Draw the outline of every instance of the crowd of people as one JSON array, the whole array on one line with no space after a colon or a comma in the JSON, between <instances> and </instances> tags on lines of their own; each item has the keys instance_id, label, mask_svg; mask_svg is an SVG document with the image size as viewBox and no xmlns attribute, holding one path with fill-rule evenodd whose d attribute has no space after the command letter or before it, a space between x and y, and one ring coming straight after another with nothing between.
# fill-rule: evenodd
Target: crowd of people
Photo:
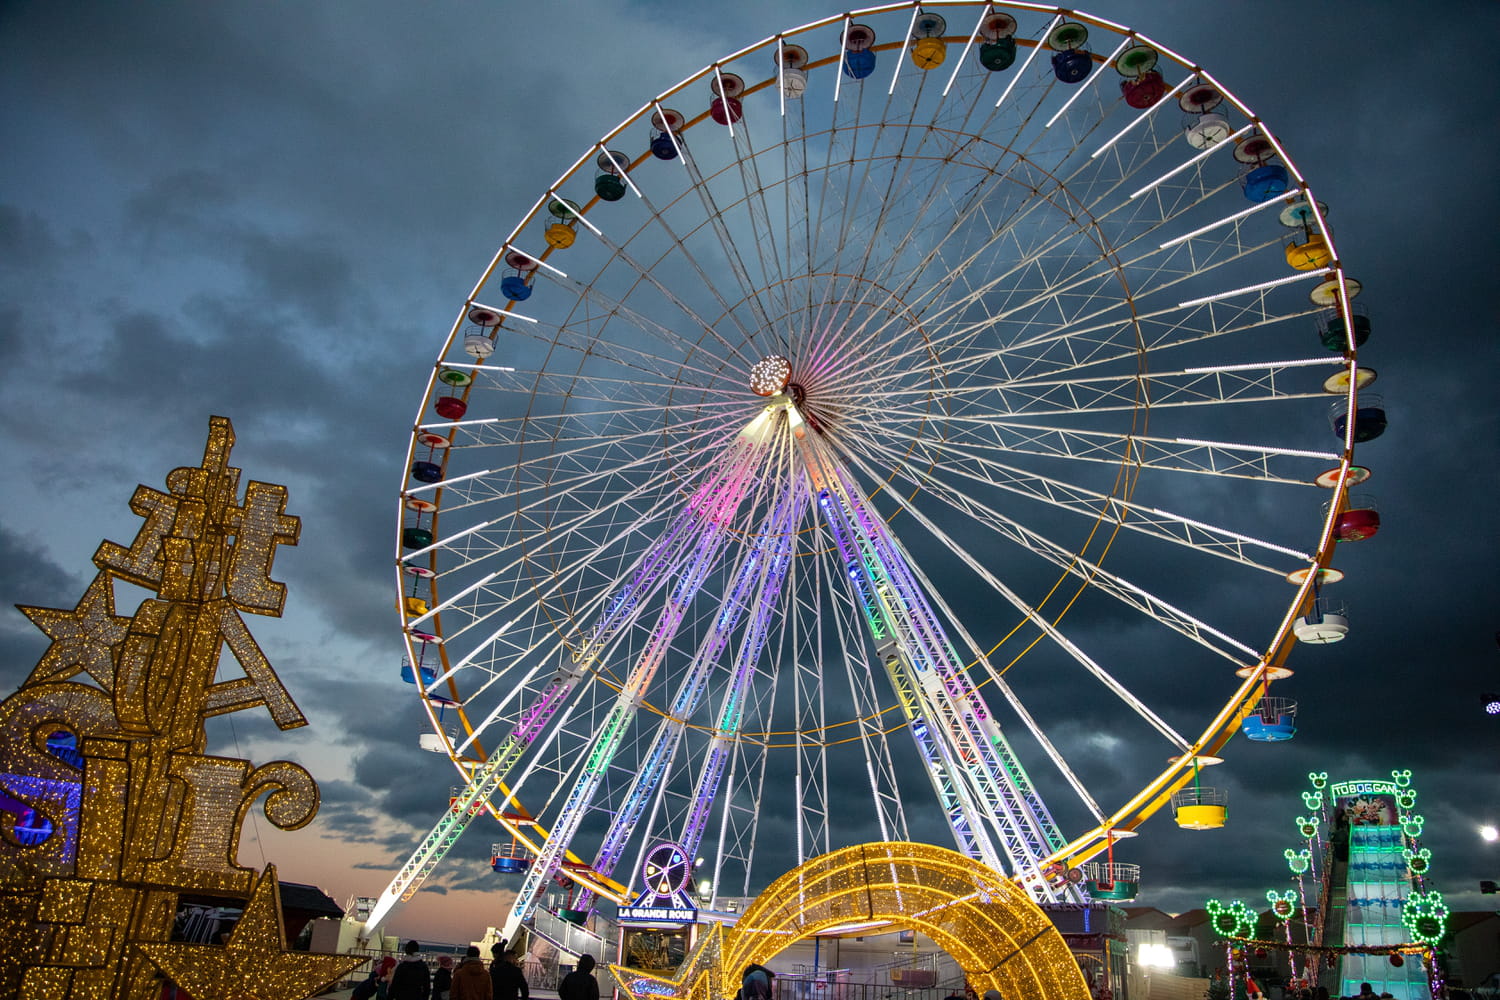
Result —
<instances>
[{"instance_id":1,"label":"crowd of people","mask_svg":"<svg viewBox=\"0 0 1500 1000\"><path fill-rule=\"evenodd\" d=\"M491 947L491 962L486 967L478 946L470 946L455 968L452 956L440 956L433 970L422 956L420 943L412 939L404 948L404 957L400 962L389 956L383 958L351 993L351 1000L530 1000L529 986L516 955L501 941ZM586 954L581 957L577 969L564 978L558 989L561 1000L599 1000L598 984L593 974L596 959Z\"/></svg>"}]
</instances>

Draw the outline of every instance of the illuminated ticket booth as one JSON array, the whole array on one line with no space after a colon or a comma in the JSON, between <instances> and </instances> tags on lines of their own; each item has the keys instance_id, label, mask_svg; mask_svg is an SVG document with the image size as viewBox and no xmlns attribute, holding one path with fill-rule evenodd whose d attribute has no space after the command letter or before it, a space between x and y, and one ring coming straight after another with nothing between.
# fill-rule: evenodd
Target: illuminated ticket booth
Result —
<instances>
[{"instance_id":1,"label":"illuminated ticket booth","mask_svg":"<svg viewBox=\"0 0 1500 1000\"><path fill-rule=\"evenodd\" d=\"M630 903L619 907L618 920L621 930L619 963L632 969L655 974L671 974L683 963L695 942L699 912L691 895L695 861L675 842L664 842L654 846L646 853L640 873L644 889Z\"/></svg>"}]
</instances>

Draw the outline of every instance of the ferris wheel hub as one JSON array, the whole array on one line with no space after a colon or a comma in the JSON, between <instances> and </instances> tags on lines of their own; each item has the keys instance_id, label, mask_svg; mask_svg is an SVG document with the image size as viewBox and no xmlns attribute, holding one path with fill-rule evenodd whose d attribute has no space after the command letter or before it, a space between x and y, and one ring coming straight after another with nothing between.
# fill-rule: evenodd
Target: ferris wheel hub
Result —
<instances>
[{"instance_id":1,"label":"ferris wheel hub","mask_svg":"<svg viewBox=\"0 0 1500 1000\"><path fill-rule=\"evenodd\" d=\"M760 396L766 397L774 395L784 390L790 382L792 370L790 361L782 355L770 355L753 365L750 371L750 379L749 384L751 391Z\"/></svg>"}]
</instances>

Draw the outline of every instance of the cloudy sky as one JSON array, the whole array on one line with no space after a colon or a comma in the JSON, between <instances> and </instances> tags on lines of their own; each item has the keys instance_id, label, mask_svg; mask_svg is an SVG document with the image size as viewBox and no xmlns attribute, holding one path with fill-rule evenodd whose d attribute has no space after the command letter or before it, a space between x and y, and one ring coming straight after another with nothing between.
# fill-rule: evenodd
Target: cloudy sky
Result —
<instances>
[{"instance_id":1,"label":"cloudy sky","mask_svg":"<svg viewBox=\"0 0 1500 1000\"><path fill-rule=\"evenodd\" d=\"M11 2L0 11L0 426L10 474L0 544L2 602L71 608L93 574L89 560L99 539L129 540L138 522L125 505L134 486L198 459L210 413L231 416L239 438L234 461L252 478L287 484L304 529L300 546L281 551L276 575L291 587L287 617L250 624L312 724L288 735L248 712L212 730L218 751L304 762L323 786L320 818L296 835L248 827L243 859L344 897L377 893L445 804L452 768L414 747L422 712L396 674L402 651L391 591L390 544L413 416L455 307L500 242L549 182L625 115L716 57L832 10L781 0L735 5L667 3L96 4ZM1364 287L1377 332L1360 356L1378 369L1392 427L1362 455L1385 523L1379 537L1339 552L1354 628L1347 642L1293 658L1302 729L1295 741L1223 769L1234 801L1231 827L1210 835L1185 834L1160 815L1130 848L1144 869L1141 902L1177 911L1212 897L1257 899L1286 875L1281 859L1307 770L1361 778L1409 767L1421 792L1436 883L1456 908L1480 908L1477 880L1500 876L1500 849L1479 844L1478 820L1500 820L1500 720L1479 714L1480 691L1500 689L1496 500L1500 410L1487 374L1500 370L1492 281L1496 203L1492 109L1500 88L1469 53L1500 42L1500 10L1485 3L1314 5L1278 0L1204 12L1201 3L1100 1L1090 12L1136 27L1208 67L1274 127L1332 211L1339 249ZM424 891L389 920L390 933L463 941L504 916L486 865L489 834L471 834ZM14 611L0 618L0 688L21 683L46 640Z\"/></svg>"}]
</instances>

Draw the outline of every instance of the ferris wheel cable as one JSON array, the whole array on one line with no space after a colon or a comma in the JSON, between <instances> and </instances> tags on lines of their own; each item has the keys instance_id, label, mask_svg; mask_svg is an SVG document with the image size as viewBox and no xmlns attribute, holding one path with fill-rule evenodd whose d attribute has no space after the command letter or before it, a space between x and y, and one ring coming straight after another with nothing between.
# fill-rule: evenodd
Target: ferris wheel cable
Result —
<instances>
[{"instance_id":1,"label":"ferris wheel cable","mask_svg":"<svg viewBox=\"0 0 1500 1000\"><path fill-rule=\"evenodd\" d=\"M649 319L593 286L579 286L568 290L577 292L578 300L570 314L544 339L538 338L540 343L585 358L592 352L606 351L609 358L623 367L669 383L676 380L674 374L659 367L669 357L674 357L684 366L695 345L671 328ZM604 335L610 321L623 321L660 344L654 352L649 346L632 347ZM575 326L572 315L580 307L592 303L610 310L609 316L602 321L587 316ZM731 345L712 329L712 324L701 316L688 311L692 322L728 350ZM691 369L704 379L712 378L712 369Z\"/></svg>"},{"instance_id":2,"label":"ferris wheel cable","mask_svg":"<svg viewBox=\"0 0 1500 1000\"><path fill-rule=\"evenodd\" d=\"M734 356L739 356L737 347L719 334L713 325L698 314L656 277L652 269L643 267L625 249L596 228L590 226L599 242L611 251L616 258L629 267L669 302L680 310L706 334L717 341ZM753 341L753 333L738 322L737 317L731 314L729 305L718 292L716 284L703 266L680 239L675 239L675 246L682 254L685 261L695 270L703 284L702 288L715 299L745 340ZM671 236L676 237L659 212L655 210L648 198L644 202L652 212L655 221ZM588 287L574 278L570 287L580 298ZM682 158L688 159L688 152L683 149ZM570 213L582 217L565 205Z\"/></svg>"},{"instance_id":3,"label":"ferris wheel cable","mask_svg":"<svg viewBox=\"0 0 1500 1000\"><path fill-rule=\"evenodd\" d=\"M540 595L544 599L548 594L558 592L576 573L581 572L581 567L570 567L566 572L550 574L548 589ZM636 571L651 558L649 550L641 555L625 572ZM482 620L476 616L470 625L456 631L449 630L450 636L461 635L463 631ZM507 572L512 568L520 565L519 557L508 566L496 571L496 575ZM668 498L660 498L658 502L662 509L673 502ZM602 594L596 601L596 607L602 604L606 597ZM617 583L623 583L623 575L617 579ZM579 610L584 613L590 613L587 608ZM458 668L454 668L446 673L450 674ZM592 518L592 513L583 516ZM628 530L637 530L634 526Z\"/></svg>"},{"instance_id":4,"label":"ferris wheel cable","mask_svg":"<svg viewBox=\"0 0 1500 1000\"><path fill-rule=\"evenodd\" d=\"M1182 752L1191 750L1188 741L1064 634L975 557L967 546L957 544L923 511L911 503L903 503L901 508L920 522L932 536L939 539L1039 630L1043 632L1090 674ZM912 568L966 641L975 657L1015 711L1026 719L1031 717L1002 675L989 661L989 657L942 598L942 592L922 572L918 563L912 562ZM1026 725L1074 786L1081 784L1043 731L1031 720ZM1086 803L1094 803L1091 795L1080 789L1080 794ZM1097 812L1097 803L1091 807Z\"/></svg>"},{"instance_id":5,"label":"ferris wheel cable","mask_svg":"<svg viewBox=\"0 0 1500 1000\"><path fill-rule=\"evenodd\" d=\"M756 285L751 279L712 199L712 193L704 181L689 150L682 147L680 156L702 204L708 221L718 238L720 247L729 262L731 272L738 281L741 294L764 323L765 318L756 295ZM726 317L737 327L745 341L754 343L754 331L745 327L719 292L717 284L689 248L686 240L677 235L651 200L646 198L645 204L652 213L652 219L673 241L673 245L701 278L705 291L712 295ZM620 247L607 244L644 279L657 287L658 291L680 308L686 310L686 306L654 278L652 271L644 269ZM718 337L711 324L705 330Z\"/></svg>"},{"instance_id":6,"label":"ferris wheel cable","mask_svg":"<svg viewBox=\"0 0 1500 1000\"><path fill-rule=\"evenodd\" d=\"M712 228L733 273L738 280L743 299L755 314L762 330L772 329L758 293L765 287L752 278L725 223L723 214L710 186L699 169L695 158L683 147L681 157L703 209L706 220ZM737 148L751 151L735 158L747 208L751 210L752 224L760 222L755 211L756 202L751 190L761 189L757 180L754 185L746 175L747 160L753 170L755 155L749 145L750 133L746 128L735 134L731 126L731 140ZM770 272L766 265L768 252L759 239L751 240L759 257L763 274L769 276ZM654 221L664 226L663 214L653 206ZM677 245L687 252L685 239L676 238ZM764 221L769 239L769 217ZM719 298L720 305L727 310L728 304ZM774 246L769 252L774 256Z\"/></svg>"},{"instance_id":7,"label":"ferris wheel cable","mask_svg":"<svg viewBox=\"0 0 1500 1000\"><path fill-rule=\"evenodd\" d=\"M946 314L958 315L959 311L980 301L981 297L994 288L999 286L1012 274L1024 270L1050 250L1050 246L1043 246L1032 254L1025 256L1008 271L998 276L985 285L975 289L955 302L945 304L939 312L924 317L924 322L930 323ZM1005 235L1005 227L1000 227L997 232L984 246L973 252L965 262L948 273L947 280L951 282L961 275L969 262L978 258L987 248ZM1038 302L1055 297L1061 290L1047 289L1040 296L1016 307L1017 311L1034 306ZM994 319L970 326L957 328L960 335L971 335L980 331ZM1027 211L1043 202L1033 198L1024 207ZM1024 212L1015 215L1011 221L1012 225L1025 220ZM942 288L928 288L926 295L930 297L940 293ZM932 259L941 248L941 244L935 247L923 264ZM876 328L875 333L883 333L891 321L887 320L885 324Z\"/></svg>"},{"instance_id":8,"label":"ferris wheel cable","mask_svg":"<svg viewBox=\"0 0 1500 1000\"><path fill-rule=\"evenodd\" d=\"M766 187L761 179L751 130L746 128L736 137L732 132L736 153L735 160L743 201L749 215L753 232L752 245L759 259L762 282L759 290L774 300L772 289L785 287L786 276L782 267L783 254L776 244L776 230L771 224ZM758 293L750 303L765 324L764 330L775 331L781 350L788 349L785 335L772 325ZM783 298L778 305L784 309L787 304Z\"/></svg>"},{"instance_id":9,"label":"ferris wheel cable","mask_svg":"<svg viewBox=\"0 0 1500 1000\"><path fill-rule=\"evenodd\" d=\"M887 95L886 106L887 112L881 115L881 120L871 140L872 147L878 146L888 131L897 133L899 144L894 154L897 165L903 173L892 171L887 176L885 194L873 196L877 206L875 217L868 223L872 237L887 232L885 221L897 205L896 187L904 181L909 180L917 166L919 153L935 133L923 130L919 135L915 149L908 151L907 144L910 139L919 99L913 99L909 119L904 123L891 121L890 107L896 78L893 73L891 93ZM872 177L876 160L872 157L865 159L865 169L861 176L850 205L864 204L863 193L867 184L876 183ZM864 250L859 263L852 271L862 276L868 271L871 257L881 240L871 238L864 240ZM840 233L839 251L848 237L847 233ZM918 98L926 82L925 74L918 85ZM912 19L914 24L918 12L914 9ZM846 220L852 218L846 207ZM928 201L935 199L935 193L929 195ZM901 67L898 59L897 70Z\"/></svg>"},{"instance_id":10,"label":"ferris wheel cable","mask_svg":"<svg viewBox=\"0 0 1500 1000\"><path fill-rule=\"evenodd\" d=\"M1054 244L1044 244L1029 254L1024 254L1007 270L1000 273L955 301L945 304L940 312L923 317L930 324L946 314L954 314L959 310L978 303L982 297L1007 283L1012 276L1020 273L1052 251ZM1009 309L994 313L985 323L992 323L996 320L1026 310L1066 292L1073 286L1059 284L1043 288L1036 296L1011 305ZM974 253L959 267L953 269L956 278L996 240L992 240ZM1108 299L1097 313L1101 315L1124 304ZM1078 280L1099 280L1108 275L1091 275L1084 273ZM977 324L969 328L961 328L961 332L973 332L985 324ZM1027 209L1042 204L1041 200L1033 199L1028 202ZM1268 241L1251 250L1262 249L1273 241ZM1018 216L1012 223L1024 220L1024 216ZM1121 265L1113 264L1112 270Z\"/></svg>"},{"instance_id":11,"label":"ferris wheel cable","mask_svg":"<svg viewBox=\"0 0 1500 1000\"><path fill-rule=\"evenodd\" d=\"M853 185L853 197L845 198L839 226L834 236L832 270L839 271L844 249L851 244L864 242L864 253L860 265L852 269L855 274L863 274L867 268L870 254L875 250L877 239L854 240L852 228L858 218L856 207L865 204L864 191L871 182L876 159L867 154L863 159L864 168ZM883 108L868 140L871 152L878 148L886 134L893 133L899 135L898 161L910 135L918 104L914 99L906 123L895 121L891 109L894 103L893 94L886 94ZM893 174L888 181L885 197L876 197L877 213L869 228L872 237L884 232L883 220L895 204L891 193L897 178ZM849 127L851 158L867 129L859 125L868 91L861 84L853 123ZM835 144L830 137L828 162L824 169L831 167ZM925 75L918 84L918 94L927 81ZM926 141L927 134L923 132L918 145ZM838 116L835 111L833 127L837 128ZM824 308L829 303L825 297Z\"/></svg>"},{"instance_id":12,"label":"ferris wheel cable","mask_svg":"<svg viewBox=\"0 0 1500 1000\"><path fill-rule=\"evenodd\" d=\"M1310 477L1300 467L1296 472L1276 473L1269 467L1272 458L1321 458L1324 463L1339 461L1339 454L1245 445L1221 447L1219 443L1189 439L1169 439L1125 432L1100 432L990 420L986 425L1003 438L997 446L1002 453L1035 455L1119 466L1123 461L1144 471L1232 477L1304 487L1311 485ZM1207 459L1215 459L1220 451L1250 452L1250 457L1236 457L1232 462L1193 460L1197 464L1190 464L1189 455L1201 451Z\"/></svg>"},{"instance_id":13,"label":"ferris wheel cable","mask_svg":"<svg viewBox=\"0 0 1500 1000\"><path fill-rule=\"evenodd\" d=\"M944 501L957 512L967 514L1013 542L1093 586L1233 663L1237 669L1248 664L1207 639L1214 638L1257 663L1260 657L1253 649L1165 600L1105 569L1099 563L1091 561L1003 514L986 504L977 503L973 498L944 481L928 478L910 480L928 493ZM938 540L947 545L958 545L956 541L943 534Z\"/></svg>"},{"instance_id":14,"label":"ferris wheel cable","mask_svg":"<svg viewBox=\"0 0 1500 1000\"><path fill-rule=\"evenodd\" d=\"M794 117L782 115L782 155L783 173L786 178L786 196L783 201L786 228L789 279L798 279L813 272L811 223L812 214L808 207L809 185L805 143L792 141L793 128L800 135L806 132L806 103L798 99ZM804 292L796 298L803 303L802 315L811 315L812 293L810 282L800 282ZM786 308L789 315L794 311L792 290L789 282Z\"/></svg>"},{"instance_id":15,"label":"ferris wheel cable","mask_svg":"<svg viewBox=\"0 0 1500 1000\"><path fill-rule=\"evenodd\" d=\"M849 144L849 162L853 162L862 114L864 91L860 89L857 100L853 101L853 122L843 125L841 135L839 89L843 75L840 71L835 78L834 104L822 172L822 188L819 193L817 221L811 228L813 242L809 255L810 260L817 261L823 259L822 238L825 228L825 212L831 205L834 209L831 218L840 219L833 241L832 271L840 270L837 265L846 242L848 219L854 202L853 198L834 198L829 196L829 187L835 177L834 164L842 141ZM820 318L827 306L826 299L819 302L815 316ZM844 102L842 108L846 115L851 102ZM839 172L843 171L843 160L839 159Z\"/></svg>"},{"instance_id":16,"label":"ferris wheel cable","mask_svg":"<svg viewBox=\"0 0 1500 1000\"><path fill-rule=\"evenodd\" d=\"M986 474L970 471L966 465L947 464L950 471L963 478L1007 491L1077 515L1114 521L1129 530L1219 556L1250 568L1257 568L1276 576L1283 576L1285 571L1255 562L1246 555L1245 546L1253 546L1304 561L1312 561L1311 554L1162 509L1141 504L986 458L962 442L950 438L943 442L941 450L944 455L969 460ZM1212 542L1192 536L1191 527L1212 537ZM1159 520L1136 520L1144 514L1154 514ZM896 454L894 449L880 448L890 457ZM1170 530L1173 525L1180 528L1180 535Z\"/></svg>"}]
</instances>

